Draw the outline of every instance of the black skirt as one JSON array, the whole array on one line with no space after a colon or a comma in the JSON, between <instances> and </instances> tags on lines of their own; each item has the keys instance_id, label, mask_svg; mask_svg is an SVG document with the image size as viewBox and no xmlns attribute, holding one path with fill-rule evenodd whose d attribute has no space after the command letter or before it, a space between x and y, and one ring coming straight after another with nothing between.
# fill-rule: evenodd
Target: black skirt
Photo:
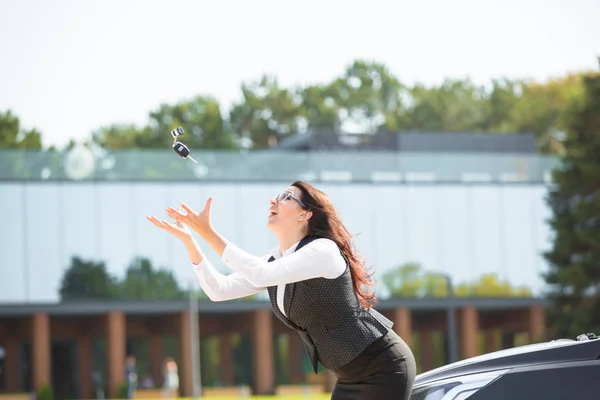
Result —
<instances>
[{"instance_id":1,"label":"black skirt","mask_svg":"<svg viewBox=\"0 0 600 400\"><path fill-rule=\"evenodd\" d=\"M388 333L370 345L357 357L349 363L333 371L338 379L332 394L331 400L410 400L412 388L416 373L416 363L410 347L391 329Z\"/></svg>"}]
</instances>

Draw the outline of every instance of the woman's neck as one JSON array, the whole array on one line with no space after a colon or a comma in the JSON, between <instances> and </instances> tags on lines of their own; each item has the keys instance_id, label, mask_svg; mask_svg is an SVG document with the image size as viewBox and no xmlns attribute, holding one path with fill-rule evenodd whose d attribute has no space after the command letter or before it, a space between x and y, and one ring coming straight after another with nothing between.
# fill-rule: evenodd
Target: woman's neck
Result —
<instances>
[{"instance_id":1,"label":"woman's neck","mask_svg":"<svg viewBox=\"0 0 600 400\"><path fill-rule=\"evenodd\" d=\"M303 239L307 233L301 232L296 232L296 233L284 235L278 235L279 249L281 253L286 251L296 243Z\"/></svg>"}]
</instances>

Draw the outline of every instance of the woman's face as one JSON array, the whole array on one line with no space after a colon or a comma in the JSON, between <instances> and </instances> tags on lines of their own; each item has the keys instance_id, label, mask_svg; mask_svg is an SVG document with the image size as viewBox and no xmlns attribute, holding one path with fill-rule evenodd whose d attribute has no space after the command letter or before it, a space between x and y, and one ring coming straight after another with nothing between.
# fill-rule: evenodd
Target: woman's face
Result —
<instances>
[{"instance_id":1,"label":"woman's face","mask_svg":"<svg viewBox=\"0 0 600 400\"><path fill-rule=\"evenodd\" d=\"M267 225L269 229L275 233L283 232L296 229L300 226L299 222L302 222L302 215L305 210L301 203L302 203L300 190L293 186L288 188L270 200L270 207Z\"/></svg>"}]
</instances>

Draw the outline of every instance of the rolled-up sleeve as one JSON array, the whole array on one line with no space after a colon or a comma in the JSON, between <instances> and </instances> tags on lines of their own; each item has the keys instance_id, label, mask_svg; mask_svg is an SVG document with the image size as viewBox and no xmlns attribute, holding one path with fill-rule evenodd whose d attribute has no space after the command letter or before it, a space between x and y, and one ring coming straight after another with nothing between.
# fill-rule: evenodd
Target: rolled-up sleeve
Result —
<instances>
[{"instance_id":1,"label":"rolled-up sleeve","mask_svg":"<svg viewBox=\"0 0 600 400\"><path fill-rule=\"evenodd\" d=\"M341 275L346 268L346 264L337 245L329 239L317 239L304 246L293 253L270 262L262 258L251 255L233 244L228 242L221 256L223 262L254 286L259 287L265 287L301 281L318 277L332 279Z\"/></svg>"}]
</instances>

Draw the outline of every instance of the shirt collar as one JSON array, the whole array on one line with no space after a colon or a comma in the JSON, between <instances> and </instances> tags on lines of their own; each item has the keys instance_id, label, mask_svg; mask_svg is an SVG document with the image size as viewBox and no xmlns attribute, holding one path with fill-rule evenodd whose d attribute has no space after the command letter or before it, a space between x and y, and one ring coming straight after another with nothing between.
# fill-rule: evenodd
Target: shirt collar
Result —
<instances>
[{"instance_id":1,"label":"shirt collar","mask_svg":"<svg viewBox=\"0 0 600 400\"><path fill-rule=\"evenodd\" d=\"M271 250L270 253L276 259L290 254L294 252L295 252L296 249L300 241L298 241L282 253L280 252L279 247L276 247Z\"/></svg>"}]
</instances>

